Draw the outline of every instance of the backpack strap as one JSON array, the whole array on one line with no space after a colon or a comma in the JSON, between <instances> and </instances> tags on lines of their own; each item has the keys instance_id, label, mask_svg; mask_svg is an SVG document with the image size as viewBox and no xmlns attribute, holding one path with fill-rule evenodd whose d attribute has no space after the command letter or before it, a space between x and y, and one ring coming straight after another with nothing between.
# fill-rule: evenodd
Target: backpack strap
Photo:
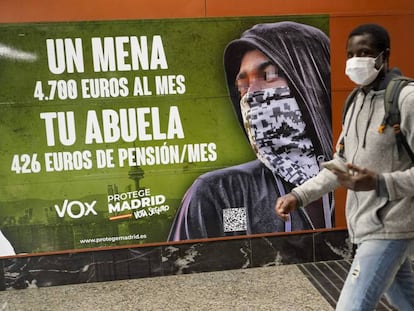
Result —
<instances>
[{"instance_id":1,"label":"backpack strap","mask_svg":"<svg viewBox=\"0 0 414 311\"><path fill-rule=\"evenodd\" d=\"M380 126L379 131L381 134L387 124L391 126L394 130L396 137L397 147L400 155L402 151L403 146L414 164L414 154L400 128L401 119L398 100L401 90L409 83L414 81L414 79L407 77L403 76L399 76L392 79L387 86L385 91L384 98L384 103L385 113L384 120Z\"/></svg>"}]
</instances>

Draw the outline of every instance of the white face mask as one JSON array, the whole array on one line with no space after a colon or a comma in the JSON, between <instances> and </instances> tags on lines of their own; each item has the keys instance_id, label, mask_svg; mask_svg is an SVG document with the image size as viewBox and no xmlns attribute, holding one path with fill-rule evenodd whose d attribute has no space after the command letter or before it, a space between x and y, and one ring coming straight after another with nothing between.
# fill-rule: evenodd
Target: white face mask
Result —
<instances>
[{"instance_id":1,"label":"white face mask","mask_svg":"<svg viewBox=\"0 0 414 311\"><path fill-rule=\"evenodd\" d=\"M371 83L375 80L383 66L383 63L379 69L376 69L375 67L378 56L379 58L382 54L381 52L376 58L372 57L353 57L348 59L346 63L346 68L345 73L355 84L363 86L369 85Z\"/></svg>"}]
</instances>

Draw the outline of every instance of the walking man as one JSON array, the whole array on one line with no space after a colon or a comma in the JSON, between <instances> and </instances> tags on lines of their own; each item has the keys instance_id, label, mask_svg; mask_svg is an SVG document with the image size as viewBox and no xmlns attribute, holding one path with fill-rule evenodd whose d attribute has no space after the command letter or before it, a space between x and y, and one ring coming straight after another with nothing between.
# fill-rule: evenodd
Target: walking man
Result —
<instances>
[{"instance_id":1,"label":"walking man","mask_svg":"<svg viewBox=\"0 0 414 311\"><path fill-rule=\"evenodd\" d=\"M401 74L397 69L389 69L390 39L387 30L377 24L364 24L354 29L348 36L346 74L359 88L345 116L342 131L334 158L319 174L277 200L275 208L277 214L286 221L289 212L314 200L326 193L340 186L347 187L346 215L350 238L358 246L352 265L338 301L336 310L345 311L357 310L361 311L374 310L383 293L392 305L403 311L414 310L414 276L409 255L414 251L414 170L413 163L405 149L398 146L393 128L385 124L384 92L391 78ZM401 118L400 129L410 147L414 147L414 84L410 83L402 89L399 95L398 104Z\"/></svg>"}]
</instances>

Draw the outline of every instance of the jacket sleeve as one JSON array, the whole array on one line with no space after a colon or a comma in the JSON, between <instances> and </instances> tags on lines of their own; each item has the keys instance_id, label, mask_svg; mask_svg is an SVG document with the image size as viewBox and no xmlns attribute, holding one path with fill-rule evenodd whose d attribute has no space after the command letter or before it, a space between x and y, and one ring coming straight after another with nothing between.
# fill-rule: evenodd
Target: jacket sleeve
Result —
<instances>
[{"instance_id":1,"label":"jacket sleeve","mask_svg":"<svg viewBox=\"0 0 414 311\"><path fill-rule=\"evenodd\" d=\"M325 168L323 168L316 176L308 180L301 185L291 190L298 198L301 206L305 206L318 199L340 186L336 176L332 172ZM341 133L336 146L336 152L333 158L330 162L336 163L336 166L343 167L345 164L345 160L339 156L340 144L343 133Z\"/></svg>"},{"instance_id":2,"label":"jacket sleeve","mask_svg":"<svg viewBox=\"0 0 414 311\"><path fill-rule=\"evenodd\" d=\"M308 180L301 185L293 189L292 191L298 198L301 206L305 206L318 199L327 193L331 192L340 186L336 176L332 172L325 168L323 168L316 176ZM343 139L344 131L344 127L337 141L336 147L336 151L331 161L339 167L343 167L345 165L346 159L344 159L341 151L342 146L341 146Z\"/></svg>"},{"instance_id":3,"label":"jacket sleeve","mask_svg":"<svg viewBox=\"0 0 414 311\"><path fill-rule=\"evenodd\" d=\"M319 174L303 183L301 186L296 187L292 190L299 198L302 206L305 206L316 200L320 198L327 193L332 191L339 186L339 184L335 175L327 169L323 168L319 173Z\"/></svg>"}]
</instances>

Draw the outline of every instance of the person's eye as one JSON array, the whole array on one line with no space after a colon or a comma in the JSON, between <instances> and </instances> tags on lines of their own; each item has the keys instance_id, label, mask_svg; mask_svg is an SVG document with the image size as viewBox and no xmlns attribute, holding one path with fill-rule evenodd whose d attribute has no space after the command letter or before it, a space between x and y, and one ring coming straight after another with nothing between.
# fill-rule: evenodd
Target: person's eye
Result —
<instances>
[{"instance_id":1,"label":"person's eye","mask_svg":"<svg viewBox=\"0 0 414 311\"><path fill-rule=\"evenodd\" d=\"M373 51L365 49L361 50L358 56L361 57L373 57L374 55Z\"/></svg>"},{"instance_id":2,"label":"person's eye","mask_svg":"<svg viewBox=\"0 0 414 311\"><path fill-rule=\"evenodd\" d=\"M263 76L264 81L268 82L272 82L278 79L279 77L279 73L277 69L273 67L274 68L269 68L268 70L264 71Z\"/></svg>"}]
</instances>

